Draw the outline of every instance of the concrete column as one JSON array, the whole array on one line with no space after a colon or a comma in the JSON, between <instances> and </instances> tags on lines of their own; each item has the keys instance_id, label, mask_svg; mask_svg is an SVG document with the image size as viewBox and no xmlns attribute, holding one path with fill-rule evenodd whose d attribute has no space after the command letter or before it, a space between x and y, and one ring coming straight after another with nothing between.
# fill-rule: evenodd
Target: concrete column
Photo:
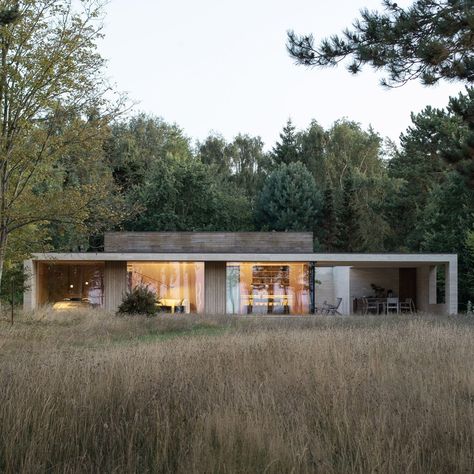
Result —
<instances>
[{"instance_id":1,"label":"concrete column","mask_svg":"<svg viewBox=\"0 0 474 474\"><path fill-rule=\"evenodd\" d=\"M445 264L445 296L446 310L448 314L453 315L458 313L458 272L457 255L454 255L449 263Z\"/></svg>"},{"instance_id":2,"label":"concrete column","mask_svg":"<svg viewBox=\"0 0 474 474\"><path fill-rule=\"evenodd\" d=\"M339 312L342 314L352 314L352 305L350 289L350 273L351 267L347 266L337 266L333 268L334 288L334 295L335 299L334 304L337 300L337 298L342 298L341 306L339 308Z\"/></svg>"},{"instance_id":3,"label":"concrete column","mask_svg":"<svg viewBox=\"0 0 474 474\"><path fill-rule=\"evenodd\" d=\"M121 304L123 297L127 290L127 261L105 261L104 280L104 290L105 302L104 306L106 310L115 312Z\"/></svg>"},{"instance_id":4,"label":"concrete column","mask_svg":"<svg viewBox=\"0 0 474 474\"><path fill-rule=\"evenodd\" d=\"M429 266L428 285L428 303L431 305L435 305L438 303L437 298L437 266L435 265L431 265L433 266Z\"/></svg>"}]
</instances>

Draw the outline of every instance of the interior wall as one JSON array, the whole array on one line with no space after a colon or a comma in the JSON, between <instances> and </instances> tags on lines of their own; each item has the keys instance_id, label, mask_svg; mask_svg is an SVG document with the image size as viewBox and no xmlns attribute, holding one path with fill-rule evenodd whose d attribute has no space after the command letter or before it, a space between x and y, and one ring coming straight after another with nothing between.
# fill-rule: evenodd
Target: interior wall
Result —
<instances>
[{"instance_id":1,"label":"interior wall","mask_svg":"<svg viewBox=\"0 0 474 474\"><path fill-rule=\"evenodd\" d=\"M315 278L317 282L315 285L315 299L316 307L321 307L325 301L326 302L331 304L335 301L334 290L334 282L333 267L316 267L315 272Z\"/></svg>"},{"instance_id":2,"label":"interior wall","mask_svg":"<svg viewBox=\"0 0 474 474\"><path fill-rule=\"evenodd\" d=\"M352 267L350 273L351 298L358 298L371 296L375 296L374 290L372 289L371 284L374 284L387 290L392 290L394 296L399 296L399 268L356 268Z\"/></svg>"}]
</instances>

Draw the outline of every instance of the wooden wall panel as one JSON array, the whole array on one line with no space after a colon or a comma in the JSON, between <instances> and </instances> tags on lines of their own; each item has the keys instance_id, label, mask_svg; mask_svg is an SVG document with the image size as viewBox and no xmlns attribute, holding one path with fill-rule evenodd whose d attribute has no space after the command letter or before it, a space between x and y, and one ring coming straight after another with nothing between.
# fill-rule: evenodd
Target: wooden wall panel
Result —
<instances>
[{"instance_id":1,"label":"wooden wall panel","mask_svg":"<svg viewBox=\"0 0 474 474\"><path fill-rule=\"evenodd\" d=\"M205 262L205 314L226 314L226 262Z\"/></svg>"},{"instance_id":2,"label":"wooden wall panel","mask_svg":"<svg viewBox=\"0 0 474 474\"><path fill-rule=\"evenodd\" d=\"M125 252L176 253L180 252L223 253L313 253L313 234L309 232L243 232L237 233L215 232L119 232L105 234L105 252Z\"/></svg>"},{"instance_id":3,"label":"wooden wall panel","mask_svg":"<svg viewBox=\"0 0 474 474\"><path fill-rule=\"evenodd\" d=\"M123 296L127 290L127 262L123 261L107 261L105 264L104 277L105 309L116 312L122 301Z\"/></svg>"}]
</instances>

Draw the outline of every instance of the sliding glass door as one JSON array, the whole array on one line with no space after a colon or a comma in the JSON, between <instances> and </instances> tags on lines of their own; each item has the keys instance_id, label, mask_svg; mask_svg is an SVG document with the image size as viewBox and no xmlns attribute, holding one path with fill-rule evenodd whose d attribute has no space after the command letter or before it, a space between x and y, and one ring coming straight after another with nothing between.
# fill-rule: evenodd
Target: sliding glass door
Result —
<instances>
[{"instance_id":1,"label":"sliding glass door","mask_svg":"<svg viewBox=\"0 0 474 474\"><path fill-rule=\"evenodd\" d=\"M231 262L226 265L226 309L228 314L309 314L310 308L309 264L305 263Z\"/></svg>"}]
</instances>

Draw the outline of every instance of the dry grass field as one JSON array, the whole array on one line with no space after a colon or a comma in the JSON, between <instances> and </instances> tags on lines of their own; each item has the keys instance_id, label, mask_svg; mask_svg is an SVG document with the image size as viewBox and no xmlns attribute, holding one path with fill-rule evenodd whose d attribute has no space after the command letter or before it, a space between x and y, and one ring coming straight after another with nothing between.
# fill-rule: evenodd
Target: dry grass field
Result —
<instances>
[{"instance_id":1,"label":"dry grass field","mask_svg":"<svg viewBox=\"0 0 474 474\"><path fill-rule=\"evenodd\" d=\"M431 473L474 472L474 322L467 317L439 318L427 315L414 317L321 317L258 319L182 316L120 318L101 312L55 314L48 310L20 317L13 326L0 320L0 473L326 473Z\"/></svg>"}]
</instances>

